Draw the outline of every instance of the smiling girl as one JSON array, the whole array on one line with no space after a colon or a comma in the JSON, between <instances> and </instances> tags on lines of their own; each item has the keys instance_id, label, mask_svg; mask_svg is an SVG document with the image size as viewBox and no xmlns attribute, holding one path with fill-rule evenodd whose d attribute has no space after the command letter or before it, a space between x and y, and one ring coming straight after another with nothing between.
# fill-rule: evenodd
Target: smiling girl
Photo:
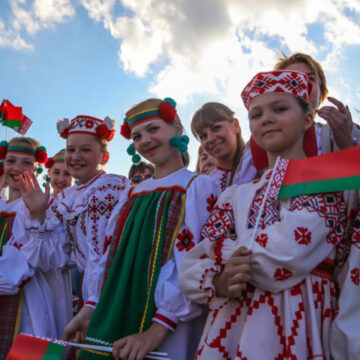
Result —
<instances>
[{"instance_id":1,"label":"smiling girl","mask_svg":"<svg viewBox=\"0 0 360 360\"><path fill-rule=\"evenodd\" d=\"M15 337L19 331L41 336L56 337L61 335L60 324L56 313L61 311L56 300L53 296L50 287L55 285L59 286L58 281L66 282L61 272L55 271L48 273L36 272L28 266L23 254L19 250L27 243L28 239L25 235L23 223L28 214L26 207L21 197L21 178L26 171L32 174L41 172L39 165L47 160L46 150L35 139L27 137L16 137L8 142L4 141L0 143L0 157L4 159L3 169L5 180L9 187L9 201L0 200L0 224L1 228L0 251L0 358L4 359ZM61 317L66 317L66 313L62 313Z\"/></svg>"},{"instance_id":2,"label":"smiling girl","mask_svg":"<svg viewBox=\"0 0 360 360\"><path fill-rule=\"evenodd\" d=\"M50 184L53 190L52 197L55 198L57 194L72 184L72 176L66 168L64 158L65 153L65 149L62 149L51 158L49 158L45 164L45 166L48 170L48 176L50 180Z\"/></svg>"},{"instance_id":3,"label":"smiling girl","mask_svg":"<svg viewBox=\"0 0 360 360\"><path fill-rule=\"evenodd\" d=\"M209 313L197 354L197 359L293 359L330 359L330 330L332 319L336 314L336 289L334 279L335 261L337 257L338 246L346 232L348 220L348 205L341 192L299 196L282 200L265 195L277 157L288 159L306 158L303 143L304 134L313 124L313 117L309 105L309 82L306 74L294 71L274 71L257 74L243 90L242 95L248 114L252 136L258 145L266 151L269 168L260 178L248 184L230 187L220 196L211 216L202 231L203 241L191 250L183 262L181 274L181 287L187 296L195 302L208 304Z\"/></svg>"},{"instance_id":4,"label":"smiling girl","mask_svg":"<svg viewBox=\"0 0 360 360\"><path fill-rule=\"evenodd\" d=\"M108 174L100 168L110 159L106 144L114 137L114 121L107 117L103 120L88 116L80 115L71 120L61 118L58 122L58 130L61 136L66 138L65 163L70 175L78 180L77 184L66 189L59 193L46 213L46 209L49 197L49 190L44 193L28 174L22 183L23 198L30 212L30 220L27 224L27 232L31 240L21 250L33 267L48 271L54 268L72 265L76 265L83 274L82 294L85 305L65 329L65 338L73 338L77 336L76 331L78 322L95 306L99 298L102 276L102 272L93 272L97 264L106 252L109 242L105 235L105 230L112 212L118 203L126 199L128 180L123 176Z\"/></svg>"},{"instance_id":5,"label":"smiling girl","mask_svg":"<svg viewBox=\"0 0 360 360\"><path fill-rule=\"evenodd\" d=\"M191 126L194 136L199 140L204 151L214 160L216 167L209 175L221 186L222 192L230 185L234 183L239 183L234 178L236 170L240 164L245 145L241 135L241 131L238 119L234 118L234 112L224 104L214 102L210 102L203 105L200 109L196 111L192 119ZM253 172L245 175L241 174L243 183L252 180L257 172ZM244 169L248 169L245 165Z\"/></svg>"},{"instance_id":6,"label":"smiling girl","mask_svg":"<svg viewBox=\"0 0 360 360\"><path fill-rule=\"evenodd\" d=\"M132 188L129 198L116 220L116 231L109 233L112 237L106 269L103 291L88 330L86 340L92 344L113 345L113 355L115 359L142 359L147 353L156 349L168 352L171 359L191 359L194 355L203 323L202 308L193 305L178 288L178 270L184 256L199 240L200 229L207 218L218 193L218 189L210 177L195 174L185 168L182 155L187 149L188 138L182 135L183 129L177 114L174 101L168 98L163 101L159 99L149 99L135 106L128 111L122 127L122 134L125 138L134 140L127 151L138 161L137 152L156 167L153 177ZM103 359L109 356L105 353L97 353L86 350L79 358L84 359Z\"/></svg>"}]
</instances>

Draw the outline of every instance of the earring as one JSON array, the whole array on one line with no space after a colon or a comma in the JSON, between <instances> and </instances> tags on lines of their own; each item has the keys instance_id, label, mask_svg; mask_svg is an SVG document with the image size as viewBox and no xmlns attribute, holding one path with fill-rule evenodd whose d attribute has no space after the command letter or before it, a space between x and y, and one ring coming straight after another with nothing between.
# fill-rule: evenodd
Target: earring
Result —
<instances>
[{"instance_id":1,"label":"earring","mask_svg":"<svg viewBox=\"0 0 360 360\"><path fill-rule=\"evenodd\" d=\"M175 136L170 139L170 145L176 148L181 152L179 153L185 153L188 149L189 138L187 135L183 135L181 136Z\"/></svg>"},{"instance_id":2,"label":"earring","mask_svg":"<svg viewBox=\"0 0 360 360\"><path fill-rule=\"evenodd\" d=\"M127 153L131 156L132 156L132 162L135 164L139 163L141 160L141 159L140 155L136 154L136 150L134 144L135 143L131 143L127 149Z\"/></svg>"}]
</instances>

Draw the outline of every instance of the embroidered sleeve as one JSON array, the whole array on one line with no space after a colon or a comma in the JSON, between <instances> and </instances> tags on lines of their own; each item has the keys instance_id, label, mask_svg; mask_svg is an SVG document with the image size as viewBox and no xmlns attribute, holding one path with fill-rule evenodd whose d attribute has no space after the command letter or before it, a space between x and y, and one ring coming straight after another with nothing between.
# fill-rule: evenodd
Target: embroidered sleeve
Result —
<instances>
[{"instance_id":1,"label":"embroidered sleeve","mask_svg":"<svg viewBox=\"0 0 360 360\"><path fill-rule=\"evenodd\" d=\"M2 249L2 254L0 257L0 295L9 295L16 294L19 290L25 283L31 279L35 272L28 264L25 257L19 249L12 245L5 245Z\"/></svg>"},{"instance_id":2,"label":"embroidered sleeve","mask_svg":"<svg viewBox=\"0 0 360 360\"><path fill-rule=\"evenodd\" d=\"M360 329L358 325L360 322L360 309L359 305L360 293L360 205L355 219L350 226L350 237L344 239L343 246L339 246L338 270L336 274L336 281L339 291L339 295L333 323L331 329L331 340L330 342L332 358L341 360L358 358L360 351Z\"/></svg>"},{"instance_id":3,"label":"embroidered sleeve","mask_svg":"<svg viewBox=\"0 0 360 360\"><path fill-rule=\"evenodd\" d=\"M192 182L186 194L185 219L176 238L171 259L162 267L155 292L155 302L158 309L154 316L153 320L173 330L179 321L186 321L198 316L203 312L202 308L192 303L183 293L179 287L179 270L185 255L189 253L196 245L199 241L202 226L207 219L216 201L219 194L219 190L217 186L209 176L200 176Z\"/></svg>"},{"instance_id":4,"label":"embroidered sleeve","mask_svg":"<svg viewBox=\"0 0 360 360\"><path fill-rule=\"evenodd\" d=\"M252 282L254 286L270 292L278 292L292 287L301 282L328 257L333 264L333 255L334 249L344 234L347 216L345 204L341 193L332 193L330 194L321 194L314 196L302 196L294 198L289 206L284 204L281 208L278 220L269 225L260 226L256 234L252 252ZM264 219L268 218L267 214L271 214L271 209L265 207L263 214Z\"/></svg>"},{"instance_id":5,"label":"embroidered sleeve","mask_svg":"<svg viewBox=\"0 0 360 360\"><path fill-rule=\"evenodd\" d=\"M208 306L216 306L215 304L209 305L215 295L214 288L212 281L215 274L221 272L224 262L230 257L233 251L232 245L234 237L234 217L232 205L232 199L234 187L228 187L221 195L218 201L212 210L209 218L204 225L202 229L200 242L192 249L186 255L182 263L180 275L180 286L188 298L197 303L204 304L207 302Z\"/></svg>"},{"instance_id":6,"label":"embroidered sleeve","mask_svg":"<svg viewBox=\"0 0 360 360\"><path fill-rule=\"evenodd\" d=\"M86 305L95 306L99 298L101 289L101 284L105 267L107 254L107 248L110 242L110 237L116 220L110 221L114 211L114 218L127 197L128 181L124 176L121 183L102 185L95 190L90 199L85 223L80 224L85 227L84 231L86 235L86 240L88 248L88 255L85 266L83 282L83 297Z\"/></svg>"}]
</instances>

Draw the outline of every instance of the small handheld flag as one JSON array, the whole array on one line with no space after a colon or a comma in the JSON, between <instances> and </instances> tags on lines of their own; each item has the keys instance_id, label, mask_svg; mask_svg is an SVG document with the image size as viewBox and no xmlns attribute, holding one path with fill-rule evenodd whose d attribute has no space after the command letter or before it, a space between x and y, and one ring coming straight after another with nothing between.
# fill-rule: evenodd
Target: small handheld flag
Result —
<instances>
[{"instance_id":1,"label":"small handheld flag","mask_svg":"<svg viewBox=\"0 0 360 360\"><path fill-rule=\"evenodd\" d=\"M2 102L0 106L0 121L2 125L6 126L11 128L22 135L24 135L32 124L32 120L22 113L22 107L15 106L9 101L5 99Z\"/></svg>"}]
</instances>

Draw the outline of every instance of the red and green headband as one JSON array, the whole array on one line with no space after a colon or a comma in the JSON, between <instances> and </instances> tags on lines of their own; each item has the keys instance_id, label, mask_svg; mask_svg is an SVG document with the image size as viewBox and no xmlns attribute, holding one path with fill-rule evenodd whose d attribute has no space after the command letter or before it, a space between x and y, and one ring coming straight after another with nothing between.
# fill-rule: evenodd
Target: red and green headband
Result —
<instances>
[{"instance_id":1,"label":"red and green headband","mask_svg":"<svg viewBox=\"0 0 360 360\"><path fill-rule=\"evenodd\" d=\"M41 164L47 162L47 155L46 148L43 146L35 147L34 145L25 143L14 139L9 143L6 141L0 141L0 159L4 159L7 153L10 152L24 154L29 154L34 155L36 161Z\"/></svg>"},{"instance_id":2,"label":"red and green headband","mask_svg":"<svg viewBox=\"0 0 360 360\"><path fill-rule=\"evenodd\" d=\"M156 107L150 107L146 109L134 114L129 117L125 117L121 129L120 134L127 139L130 139L131 129L137 125L143 122L156 118L160 118L169 123L173 122L177 117L176 106L176 102L171 98L166 98Z\"/></svg>"}]
</instances>

